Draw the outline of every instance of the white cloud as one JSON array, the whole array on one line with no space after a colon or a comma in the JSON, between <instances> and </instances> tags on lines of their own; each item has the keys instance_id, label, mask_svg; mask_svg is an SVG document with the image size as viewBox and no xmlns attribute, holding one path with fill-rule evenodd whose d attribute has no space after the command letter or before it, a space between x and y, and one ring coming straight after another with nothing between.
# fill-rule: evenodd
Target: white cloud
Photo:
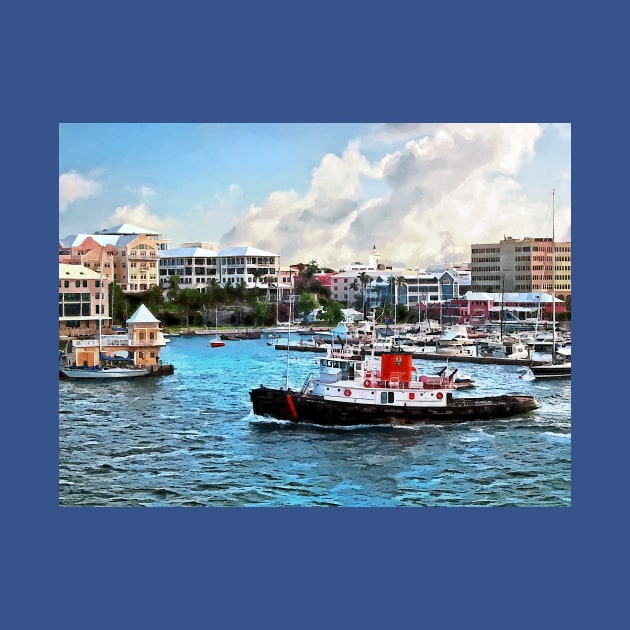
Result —
<instances>
[{"instance_id":1,"label":"white cloud","mask_svg":"<svg viewBox=\"0 0 630 630\"><path fill-rule=\"evenodd\" d=\"M152 187L144 185L142 185L139 189L140 194L142 198L146 198L151 197L155 195L155 191Z\"/></svg>"},{"instance_id":2,"label":"white cloud","mask_svg":"<svg viewBox=\"0 0 630 630\"><path fill-rule=\"evenodd\" d=\"M338 268L356 259L365 262L374 243L386 264L425 267L441 259L451 262L469 261L471 243L497 242L504 237L551 236L550 207L530 200L517 179L520 170L534 159L536 143L543 133L543 126L535 124L438 124L381 126L368 138L350 143L342 155L326 154L313 172L310 189L302 196L292 190L275 192L233 220L234 228L225 236L223 245L252 244L281 255L285 264L316 259L320 264ZM556 214L556 235L570 234L570 208ZM361 146L374 155L380 139L390 148L397 139L399 147L391 153L382 153L386 145L381 145L381 157L372 163L361 152ZM369 180L379 181L385 193L378 197L369 197L363 184Z\"/></svg>"},{"instance_id":3,"label":"white cloud","mask_svg":"<svg viewBox=\"0 0 630 630\"><path fill-rule=\"evenodd\" d=\"M123 223L127 223L159 232L168 238L166 231L177 228L178 222L174 219L170 217L163 218L150 212L148 208L145 204L139 204L135 206L126 205L117 207L113 214L107 217L107 225L115 225Z\"/></svg>"},{"instance_id":4,"label":"white cloud","mask_svg":"<svg viewBox=\"0 0 630 630\"><path fill-rule=\"evenodd\" d=\"M63 212L67 209L70 204L77 201L84 200L97 195L102 191L102 185L97 181L73 170L59 175L59 210Z\"/></svg>"}]
</instances>

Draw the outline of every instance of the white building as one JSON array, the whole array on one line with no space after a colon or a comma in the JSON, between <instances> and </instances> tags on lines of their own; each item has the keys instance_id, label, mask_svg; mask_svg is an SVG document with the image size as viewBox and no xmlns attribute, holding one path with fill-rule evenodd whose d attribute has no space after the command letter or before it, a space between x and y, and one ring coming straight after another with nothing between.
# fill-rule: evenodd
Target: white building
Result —
<instances>
[{"instance_id":1,"label":"white building","mask_svg":"<svg viewBox=\"0 0 630 630\"><path fill-rule=\"evenodd\" d=\"M277 283L280 267L280 255L250 247L234 247L217 251L201 247L207 243L184 243L189 246L159 252L160 286L168 289L171 276L178 275L180 288L193 288L204 292L208 285L217 284L223 286L230 284L234 286L244 283L247 288L261 287L266 288Z\"/></svg>"}]
</instances>

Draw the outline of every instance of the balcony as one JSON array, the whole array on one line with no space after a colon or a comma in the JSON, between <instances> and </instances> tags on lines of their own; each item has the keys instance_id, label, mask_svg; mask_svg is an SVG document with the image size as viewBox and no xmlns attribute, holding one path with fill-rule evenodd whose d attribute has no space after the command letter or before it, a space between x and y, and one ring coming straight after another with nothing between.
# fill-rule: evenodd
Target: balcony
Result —
<instances>
[{"instance_id":1,"label":"balcony","mask_svg":"<svg viewBox=\"0 0 630 630\"><path fill-rule=\"evenodd\" d=\"M158 347L166 345L166 340L161 332L157 332L157 339L149 339L141 340L131 339L126 335L103 335L101 341L101 348L118 348L141 347ZM73 347L78 348L94 348L99 346L99 341L97 337L96 339L73 339Z\"/></svg>"}]
</instances>

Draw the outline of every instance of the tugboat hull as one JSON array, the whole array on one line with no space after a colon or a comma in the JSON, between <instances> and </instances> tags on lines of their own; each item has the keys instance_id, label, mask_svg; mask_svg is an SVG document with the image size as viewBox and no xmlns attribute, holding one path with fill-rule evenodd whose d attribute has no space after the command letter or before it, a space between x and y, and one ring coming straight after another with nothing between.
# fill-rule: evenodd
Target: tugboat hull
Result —
<instances>
[{"instance_id":1,"label":"tugboat hull","mask_svg":"<svg viewBox=\"0 0 630 630\"><path fill-rule=\"evenodd\" d=\"M330 426L387 425L405 425L421 423L437 424L487 420L510 417L531 411L539 407L538 401L532 396L515 396L509 395L455 399L449 392L445 405L423 406L376 404L360 402L329 400L323 397L290 390L271 388L261 386L249 392L254 414L283 420Z\"/></svg>"}]
</instances>

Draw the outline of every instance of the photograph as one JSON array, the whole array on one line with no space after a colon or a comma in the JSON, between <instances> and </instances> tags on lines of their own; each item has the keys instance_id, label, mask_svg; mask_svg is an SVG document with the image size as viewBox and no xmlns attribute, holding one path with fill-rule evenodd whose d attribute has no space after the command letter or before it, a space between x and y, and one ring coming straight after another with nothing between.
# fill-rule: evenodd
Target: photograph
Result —
<instances>
[{"instance_id":1,"label":"photograph","mask_svg":"<svg viewBox=\"0 0 630 630\"><path fill-rule=\"evenodd\" d=\"M7 6L3 152L7 187L5 229L10 255L3 322L6 342L2 623L8 628L298 628L511 628L615 627L625 617L619 567L627 553L622 462L627 425L614 379L596 379L594 373L623 374L615 344L597 334L623 320L624 153L621 125L627 110L621 12L561 3L361 3L114 3L104 5L48 4ZM42 380L27 380L39 358L53 361ZM572 337L581 342L579 371L572 373Z\"/></svg>"},{"instance_id":2,"label":"photograph","mask_svg":"<svg viewBox=\"0 0 630 630\"><path fill-rule=\"evenodd\" d=\"M59 506L70 507L571 507L571 123L411 123L59 123Z\"/></svg>"}]
</instances>

